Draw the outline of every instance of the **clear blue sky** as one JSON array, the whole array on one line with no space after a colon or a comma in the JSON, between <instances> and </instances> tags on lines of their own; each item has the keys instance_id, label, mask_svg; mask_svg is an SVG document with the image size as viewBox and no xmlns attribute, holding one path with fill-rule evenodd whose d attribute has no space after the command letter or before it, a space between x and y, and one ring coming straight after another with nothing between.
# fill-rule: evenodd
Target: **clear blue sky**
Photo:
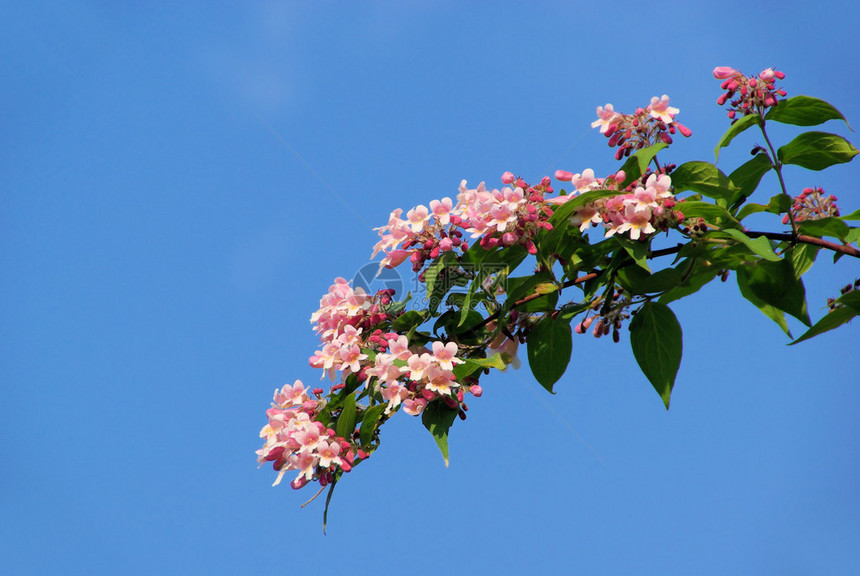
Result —
<instances>
[{"instance_id":1,"label":"clear blue sky","mask_svg":"<svg viewBox=\"0 0 860 576\"><path fill-rule=\"evenodd\" d=\"M667 160L709 159L725 124L711 70L722 64L753 73L771 65L785 71L788 92L825 97L860 127L856 43L860 12L843 2L534 2L526 9L514 3L141 3L3 2L0 6L0 386L0 574L253 574L331 570L352 574L848 574L860 566L860 401L857 323L792 348L779 329L740 297L732 279L673 306L684 328L684 356L669 413L636 366L628 345L577 337L571 366L551 397L524 370L486 378L484 398L472 402L469 420L452 428L450 469L419 422L401 413L385 427L382 449L337 486L326 538L321 533L322 501L299 508L312 491L270 486L274 474L256 466L257 435L275 387L299 378L310 384L320 377L306 362L318 342L307 320L335 276L350 277L365 264L388 211L455 194L460 180L496 182L505 169L534 180L557 169L608 171L617 167L602 137L589 127L596 106L610 102L625 112L667 92L694 135L671 149ZM820 173L789 172L791 187L823 186L849 208L860 207L858 162ZM810 272L807 289L812 316L821 317L825 300L860 274L856 259L832 265L824 258ZM719 162L729 172L757 141L749 135ZM828 129L858 138L834 122Z\"/></svg>"}]
</instances>

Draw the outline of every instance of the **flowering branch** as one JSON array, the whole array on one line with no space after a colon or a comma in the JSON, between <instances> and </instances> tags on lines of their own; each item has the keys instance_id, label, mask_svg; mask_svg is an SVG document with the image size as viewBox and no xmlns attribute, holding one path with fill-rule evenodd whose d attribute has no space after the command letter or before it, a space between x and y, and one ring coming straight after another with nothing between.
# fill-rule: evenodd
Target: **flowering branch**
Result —
<instances>
[{"instance_id":1,"label":"flowering branch","mask_svg":"<svg viewBox=\"0 0 860 576\"><path fill-rule=\"evenodd\" d=\"M845 118L827 102L806 96L788 97L775 83L786 75L770 68L751 78L725 66L713 70L725 91L717 104L730 104L731 126L719 141L716 153L753 124L760 127L769 147L726 176L715 164L695 161L678 165L657 159L678 133L689 138L691 130L675 120L679 112L665 94L631 114L616 112L611 104L598 107L593 127L599 128L623 165L612 174L598 178L591 169L554 172L555 180L571 189L557 193L549 176L532 185L508 171L501 176L501 189L461 182L456 200L447 196L407 210L392 211L371 256L381 255L380 270L408 263L426 290L426 306L406 310L410 296L398 301L391 288L370 293L338 277L311 318L321 343L308 362L332 383L328 390L307 387L298 380L275 391L258 457L260 464L271 462L279 484L287 471L297 474L289 483L295 490L315 481L322 489L328 486L325 519L335 483L378 450L380 427L398 411L421 418L448 464L448 432L456 419L467 419L467 397L482 397L481 376L493 369L519 368L518 347L526 343L529 367L537 381L551 392L571 360L572 334L590 330L595 338L610 335L619 343L623 326L628 326L633 356L667 408L682 356L682 330L669 304L734 271L741 294L787 332L786 313L811 327L794 344L834 328L860 314L859 281L828 302L831 312L813 326L807 311L802 278L821 248L860 258L860 229L847 224L860 219L857 212L841 217L834 196L808 187L792 200L780 168L789 163L815 171L850 161L859 153L844 137L821 132L805 132L777 149L764 131L767 121L808 127ZM747 231L741 221L757 211L781 215L792 233ZM783 190L764 204L749 202L763 176L773 169ZM676 246L653 250L650 245L659 232L679 236ZM576 286L581 296L559 303L563 290ZM676 255L672 263L653 270L657 257ZM532 256L533 269L516 277L517 269Z\"/></svg>"}]
</instances>

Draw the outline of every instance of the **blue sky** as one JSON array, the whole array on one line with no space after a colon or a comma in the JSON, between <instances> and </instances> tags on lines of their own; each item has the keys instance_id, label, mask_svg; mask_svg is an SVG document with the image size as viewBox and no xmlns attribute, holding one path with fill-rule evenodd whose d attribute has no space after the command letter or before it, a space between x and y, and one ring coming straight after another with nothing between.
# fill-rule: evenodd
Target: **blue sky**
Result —
<instances>
[{"instance_id":1,"label":"blue sky","mask_svg":"<svg viewBox=\"0 0 860 576\"><path fill-rule=\"evenodd\" d=\"M785 71L788 93L822 96L860 126L856 56L851 45L860 17L837 2L797 2L529 3L418 2L402 3L0 3L0 199L0 436L5 469L0 478L0 574L252 574L326 568L358 574L492 573L783 574L847 573L860 563L857 323L795 347L728 282L672 305L684 329L684 356L669 413L639 371L627 344L578 337L567 373L551 397L524 370L486 378L484 397L472 402L468 421L452 428L450 469L419 422L400 414L385 427L382 449L337 486L326 538L321 533L322 501L299 508L312 492L272 486L272 470L257 469L254 452L273 389L298 378L314 383L319 375L306 364L317 343L307 320L335 276L352 277L368 260L376 233L391 211L455 194L460 180L496 182L506 169L534 180L557 169L609 171L617 167L603 137L589 127L596 106L609 102L626 112L666 92L694 134L669 150L668 161L708 160L725 123L711 69L722 64L753 73L771 65ZM860 275L858 261L820 259L805 281L811 314L820 318L825 300ZM860 205L857 162L820 173L789 171L790 187L823 186L851 210ZM745 159L756 139L748 135L719 160L726 173ZM857 139L842 124L823 127ZM797 130L777 131L784 144Z\"/></svg>"}]
</instances>

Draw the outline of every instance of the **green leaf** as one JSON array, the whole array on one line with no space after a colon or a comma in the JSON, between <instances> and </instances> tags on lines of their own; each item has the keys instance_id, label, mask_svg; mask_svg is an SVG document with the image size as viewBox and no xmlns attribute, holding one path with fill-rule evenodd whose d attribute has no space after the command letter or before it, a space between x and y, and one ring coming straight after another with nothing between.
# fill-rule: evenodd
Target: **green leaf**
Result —
<instances>
[{"instance_id":1,"label":"green leaf","mask_svg":"<svg viewBox=\"0 0 860 576\"><path fill-rule=\"evenodd\" d=\"M796 278L799 278L808 271L814 262L821 247L808 244L798 244L787 249L787 257L791 259Z\"/></svg>"},{"instance_id":2,"label":"green leaf","mask_svg":"<svg viewBox=\"0 0 860 576\"><path fill-rule=\"evenodd\" d=\"M756 204L752 203L744 205L738 213L738 220L741 220L751 214L764 211L776 214L786 213L790 209L792 201L788 195L784 194L777 194L771 198L767 205Z\"/></svg>"},{"instance_id":3,"label":"green leaf","mask_svg":"<svg viewBox=\"0 0 860 576\"><path fill-rule=\"evenodd\" d=\"M487 358L466 358L462 364L455 365L453 372L458 380L469 376L475 372L484 368L494 368L500 370L504 370L507 366L499 352Z\"/></svg>"},{"instance_id":4,"label":"green leaf","mask_svg":"<svg viewBox=\"0 0 860 576\"><path fill-rule=\"evenodd\" d=\"M691 161L678 166L671 174L671 180L676 193L684 191L691 190L712 198L721 198L730 199L735 195L736 191L730 179L714 165L704 161Z\"/></svg>"},{"instance_id":5,"label":"green leaf","mask_svg":"<svg viewBox=\"0 0 860 576\"><path fill-rule=\"evenodd\" d=\"M731 227L736 228L741 228L740 223L723 207L709 202L701 201L686 201L677 203L674 210L681 211L685 218L696 218L700 217L709 222Z\"/></svg>"},{"instance_id":6,"label":"green leaf","mask_svg":"<svg viewBox=\"0 0 860 576\"><path fill-rule=\"evenodd\" d=\"M779 161L784 164L794 164L812 170L820 170L836 164L849 162L858 154L858 150L849 142L841 136L828 133L811 131L800 134L790 142L778 149L777 154Z\"/></svg>"},{"instance_id":7,"label":"green leaf","mask_svg":"<svg viewBox=\"0 0 860 576\"><path fill-rule=\"evenodd\" d=\"M339 437L345 438L349 438L355 430L356 416L356 401L355 394L351 393L345 398L340 416L338 418L336 428L336 432Z\"/></svg>"},{"instance_id":8,"label":"green leaf","mask_svg":"<svg viewBox=\"0 0 860 576\"><path fill-rule=\"evenodd\" d=\"M529 276L510 278L507 279L507 299L504 305L505 310L510 309L515 302L536 292L534 288L540 284L552 281L552 277L547 271L542 271Z\"/></svg>"},{"instance_id":9,"label":"green leaf","mask_svg":"<svg viewBox=\"0 0 860 576\"><path fill-rule=\"evenodd\" d=\"M713 266L698 266L689 276L684 283L679 285L664 293L659 299L660 303L667 304L671 302L690 295L696 292L716 277L719 269ZM689 260L684 260L677 268L685 270L689 268Z\"/></svg>"},{"instance_id":10,"label":"green leaf","mask_svg":"<svg viewBox=\"0 0 860 576\"><path fill-rule=\"evenodd\" d=\"M727 229L709 233L709 237L723 237L727 236L747 246L753 253L773 262L778 262L783 260L775 254L772 247L769 239L763 236L756 238L751 238L739 230L731 229Z\"/></svg>"},{"instance_id":11,"label":"green leaf","mask_svg":"<svg viewBox=\"0 0 860 576\"><path fill-rule=\"evenodd\" d=\"M680 364L682 353L682 330L672 310L664 304L653 302L647 302L638 310L630 324L630 338L634 356L643 372L660 396L668 410L671 393Z\"/></svg>"},{"instance_id":12,"label":"green leaf","mask_svg":"<svg viewBox=\"0 0 860 576\"><path fill-rule=\"evenodd\" d=\"M850 230L849 226L837 217L829 217L815 220L806 220L799 223L798 228L799 233L818 238L825 236L830 236L844 241Z\"/></svg>"},{"instance_id":13,"label":"green leaf","mask_svg":"<svg viewBox=\"0 0 860 576\"><path fill-rule=\"evenodd\" d=\"M784 259L777 262L763 260L750 265L740 267L737 271L739 276L744 274L746 283L752 292L761 300L795 317L809 327L811 324L807 310L804 287L802 281L796 277L792 264L789 260Z\"/></svg>"},{"instance_id":14,"label":"green leaf","mask_svg":"<svg viewBox=\"0 0 860 576\"><path fill-rule=\"evenodd\" d=\"M682 273L675 268L667 268L659 271L653 274L650 274L638 266L629 266L619 270L616 276L616 281L628 292L635 295L664 292L673 288L680 284L682 277Z\"/></svg>"},{"instance_id":15,"label":"green leaf","mask_svg":"<svg viewBox=\"0 0 860 576\"><path fill-rule=\"evenodd\" d=\"M755 190L758 186L763 176L773 168L770 159L766 153L759 153L735 170L729 175L729 179L737 191L729 203L732 210L736 210Z\"/></svg>"},{"instance_id":16,"label":"green leaf","mask_svg":"<svg viewBox=\"0 0 860 576\"><path fill-rule=\"evenodd\" d=\"M828 313L813 326L797 339L789 344L793 345L823 333L834 329L848 322L858 315L858 311L847 306L838 308Z\"/></svg>"},{"instance_id":17,"label":"green leaf","mask_svg":"<svg viewBox=\"0 0 860 576\"><path fill-rule=\"evenodd\" d=\"M456 418L459 410L450 408L442 400L435 400L427 404L422 414L422 423L433 436L443 456L447 468L449 464L448 437L448 431Z\"/></svg>"},{"instance_id":18,"label":"green leaf","mask_svg":"<svg viewBox=\"0 0 860 576\"><path fill-rule=\"evenodd\" d=\"M548 315L541 319L532 329L528 336L527 347L529 364L533 374L539 383L550 392L553 393L553 386L563 375L570 361L572 349L572 337L571 328L568 322Z\"/></svg>"},{"instance_id":19,"label":"green leaf","mask_svg":"<svg viewBox=\"0 0 860 576\"><path fill-rule=\"evenodd\" d=\"M435 289L437 280L440 276L445 268L455 260L455 256L450 252L445 252L442 257L434 261L425 272L425 280L426 290L428 294L432 293Z\"/></svg>"},{"instance_id":20,"label":"green leaf","mask_svg":"<svg viewBox=\"0 0 860 576\"><path fill-rule=\"evenodd\" d=\"M413 310L405 313L395 319L391 324L391 331L399 333L405 333L413 328L421 325L426 319L426 311L419 311Z\"/></svg>"},{"instance_id":21,"label":"green leaf","mask_svg":"<svg viewBox=\"0 0 860 576\"><path fill-rule=\"evenodd\" d=\"M846 124L850 128L847 120L842 113L826 101L816 98L802 95L798 95L781 101L765 115L764 119L799 126L809 126L818 125L830 120L843 120Z\"/></svg>"},{"instance_id":22,"label":"green leaf","mask_svg":"<svg viewBox=\"0 0 860 576\"><path fill-rule=\"evenodd\" d=\"M844 221L860 221L860 209L856 210L850 214L844 216L840 216L839 218Z\"/></svg>"},{"instance_id":23,"label":"green leaf","mask_svg":"<svg viewBox=\"0 0 860 576\"><path fill-rule=\"evenodd\" d=\"M638 266L650 273L650 269L648 263L648 259L650 242L646 241L634 240L621 236L614 236L617 240Z\"/></svg>"},{"instance_id":24,"label":"green leaf","mask_svg":"<svg viewBox=\"0 0 860 576\"><path fill-rule=\"evenodd\" d=\"M766 303L756 296L748 285L748 275L743 267L736 271L736 277L739 290L744 298L760 309L760 311L773 321L791 338L793 337L786 321L784 312L777 308Z\"/></svg>"},{"instance_id":25,"label":"green leaf","mask_svg":"<svg viewBox=\"0 0 860 576\"><path fill-rule=\"evenodd\" d=\"M379 424L379 419L387 406L387 403L383 403L371 407L366 410L361 424L359 437L361 446L365 446L371 443L373 435Z\"/></svg>"},{"instance_id":26,"label":"green leaf","mask_svg":"<svg viewBox=\"0 0 860 576\"><path fill-rule=\"evenodd\" d=\"M647 168L657 154L662 150L669 146L662 142L641 149L631 155L621 168L625 173L625 181L619 186L622 190L641 177L647 170Z\"/></svg>"},{"instance_id":27,"label":"green leaf","mask_svg":"<svg viewBox=\"0 0 860 576\"><path fill-rule=\"evenodd\" d=\"M735 121L727 131L723 135L720 139L717 146L714 151L716 160L719 158L720 149L728 146L733 139L738 135L749 128L754 125L761 125L761 117L757 114L749 114Z\"/></svg>"},{"instance_id":28,"label":"green leaf","mask_svg":"<svg viewBox=\"0 0 860 576\"><path fill-rule=\"evenodd\" d=\"M324 535L326 534L327 518L329 508L336 482L332 482L329 486L330 486L326 499L325 504L323 519L323 531Z\"/></svg>"},{"instance_id":29,"label":"green leaf","mask_svg":"<svg viewBox=\"0 0 860 576\"><path fill-rule=\"evenodd\" d=\"M517 310L521 312L535 313L538 312L550 312L555 310L559 297L559 292L554 292L537 297L522 304L517 306Z\"/></svg>"},{"instance_id":30,"label":"green leaf","mask_svg":"<svg viewBox=\"0 0 860 576\"><path fill-rule=\"evenodd\" d=\"M860 228L851 228L845 238L845 243L848 244L856 243L860 242Z\"/></svg>"},{"instance_id":31,"label":"green leaf","mask_svg":"<svg viewBox=\"0 0 860 576\"><path fill-rule=\"evenodd\" d=\"M860 314L860 291L856 290L852 290L844 294L836 300L836 302L852 308L856 313Z\"/></svg>"}]
</instances>

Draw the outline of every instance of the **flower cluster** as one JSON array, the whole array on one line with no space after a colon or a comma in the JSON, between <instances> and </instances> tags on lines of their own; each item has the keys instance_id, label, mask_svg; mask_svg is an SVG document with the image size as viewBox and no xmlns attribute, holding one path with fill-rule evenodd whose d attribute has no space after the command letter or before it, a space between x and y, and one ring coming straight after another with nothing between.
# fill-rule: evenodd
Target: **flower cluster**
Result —
<instances>
[{"instance_id":1,"label":"flower cluster","mask_svg":"<svg viewBox=\"0 0 860 576\"><path fill-rule=\"evenodd\" d=\"M355 456L349 441L336 436L336 432L314 419L320 407L320 402L309 397L301 381L297 380L293 385L285 385L274 393L272 408L267 411L268 422L261 430L260 437L265 439L265 444L257 453L259 463L272 462L275 470L279 473L273 485L279 484L287 471L295 470L299 473L290 485L297 490L313 480L318 480L324 486L333 480L332 475L337 467L346 472L351 471Z\"/></svg>"},{"instance_id":2,"label":"flower cluster","mask_svg":"<svg viewBox=\"0 0 860 576\"><path fill-rule=\"evenodd\" d=\"M731 67L716 67L713 72L715 78L723 81L720 87L727 91L718 98L717 103L722 106L728 102L731 106L728 110L728 117L733 120L737 119L738 112L742 116L755 113L762 114L769 108L776 105L779 97L786 97L786 91L780 88L776 88L775 83L777 79L781 80L785 78L785 74L772 68L765 69L756 76L748 77Z\"/></svg>"},{"instance_id":3,"label":"flower cluster","mask_svg":"<svg viewBox=\"0 0 860 576\"><path fill-rule=\"evenodd\" d=\"M412 415L419 415L429 402L438 398L445 402L450 408L459 408L463 400L463 391L453 372L455 365L464 361L457 357L458 349L457 343L436 341L432 343L432 349L422 348L411 350L406 335L386 334L380 345L388 351L376 354L373 366L366 369L365 376L376 378L376 388L387 403L385 414L389 413L402 405L405 412ZM476 394L481 395L479 386Z\"/></svg>"},{"instance_id":4,"label":"flower cluster","mask_svg":"<svg viewBox=\"0 0 860 576\"><path fill-rule=\"evenodd\" d=\"M323 345L310 359L310 366L323 369L332 381L341 372L340 383L331 386L331 392L343 389L352 374L358 385L367 384L366 394L385 404L385 417L402 407L408 414L419 415L429 402L438 399L465 417L464 391L480 396L482 392L476 382L459 383L454 374L454 366L465 361L457 357L459 349L456 343L437 341L429 343L430 348L410 345L406 336L374 327L394 318L386 310L393 294L393 290L382 290L372 297L360 288L353 289L345 279L338 277L320 301L320 309L310 317ZM275 392L273 405L267 412L268 422L259 433L266 443L257 453L259 463L270 462L279 474L275 484L279 484L286 471L295 470L299 474L291 483L292 488L300 488L316 479L324 486L336 480L339 471L349 472L355 464L369 456L354 430L342 437L322 422L331 419L332 408L325 399L320 399L324 389L314 388L312 398L299 380Z\"/></svg>"},{"instance_id":5,"label":"flower cluster","mask_svg":"<svg viewBox=\"0 0 860 576\"><path fill-rule=\"evenodd\" d=\"M385 254L379 267L395 268L407 259L411 261L415 272L421 270L427 260L436 259L441 253L459 249L464 252L468 249L468 244L462 241L462 231L456 229L461 222L458 210L454 210L452 198L446 197L441 200L431 200L429 209L423 205L417 206L408 211L406 219L401 218L403 211L399 208L390 213L388 225L374 229L379 231L380 240L375 246L371 259L381 252Z\"/></svg>"},{"instance_id":6,"label":"flower cluster","mask_svg":"<svg viewBox=\"0 0 860 576\"><path fill-rule=\"evenodd\" d=\"M369 328L386 320L388 316L383 307L390 302L394 290L384 290L371 297L360 287L353 289L345 279L338 277L320 302L320 309L311 316L311 321L316 323L314 329L320 336L323 346L310 357L311 366L323 369L330 379L334 380L335 372L342 371L344 376L359 372L361 363L368 356L361 351L365 344L362 334Z\"/></svg>"},{"instance_id":7,"label":"flower cluster","mask_svg":"<svg viewBox=\"0 0 860 576\"><path fill-rule=\"evenodd\" d=\"M502 182L513 187L506 186L501 190L494 189L490 191L486 189L483 182L475 189L468 189L465 180L461 182L458 198L458 208L462 218L461 226L471 233L472 238L481 238L480 243L486 249L502 246L523 245L532 254L536 254L536 248L532 239L538 230L552 228L547 219L552 216L553 210L544 203L544 195L553 192L550 177L544 177L538 186L530 186L520 178L515 178L512 173L507 172L502 175Z\"/></svg>"},{"instance_id":8,"label":"flower cluster","mask_svg":"<svg viewBox=\"0 0 860 576\"><path fill-rule=\"evenodd\" d=\"M602 224L606 230L605 236L628 233L632 239L637 240L658 230L665 230L671 225L683 221L683 214L673 210L677 203L674 196L670 191L672 178L666 173L652 173L630 186L629 192L597 200L576 208L571 217L570 222L584 232L593 225ZM626 176L622 170L606 178L595 178L593 170L587 169L581 174L574 174L564 171L556 171L556 179L572 182L575 187L574 193L551 200L555 204L562 204L570 200L577 194L597 189L610 190L618 190Z\"/></svg>"},{"instance_id":9,"label":"flower cluster","mask_svg":"<svg viewBox=\"0 0 860 576\"><path fill-rule=\"evenodd\" d=\"M619 147L614 157L618 160L629 155L636 150L661 142L672 144L672 136L678 131L687 138L692 134L689 128L675 121L675 117L680 109L669 106L669 97L665 94L660 98L652 97L650 104L644 108L637 108L633 115L622 114L615 111L612 104L597 107L598 119L591 124L593 128L600 127L600 132L609 139L608 143L610 147Z\"/></svg>"},{"instance_id":10,"label":"flower cluster","mask_svg":"<svg viewBox=\"0 0 860 576\"><path fill-rule=\"evenodd\" d=\"M816 188L806 188L796 197L790 210L795 222L801 222L807 220L816 220L829 217L838 217L840 213L837 204L836 206L837 197L833 195L826 196L822 188L818 187ZM791 218L787 213L783 218L783 223L788 224Z\"/></svg>"},{"instance_id":11,"label":"flower cluster","mask_svg":"<svg viewBox=\"0 0 860 576\"><path fill-rule=\"evenodd\" d=\"M611 299L596 298L592 304L589 312L596 312L596 315L587 314L586 318L574 326L573 331L578 334L584 334L593 324L592 335L597 339L612 332L612 339L617 344L620 340L620 330L623 324L630 316L626 311L633 301L626 294L622 289L615 291Z\"/></svg>"},{"instance_id":12,"label":"flower cluster","mask_svg":"<svg viewBox=\"0 0 860 576\"><path fill-rule=\"evenodd\" d=\"M485 248L521 244L534 254L536 249L532 239L541 228L552 228L546 220L552 215L552 209L544 203L544 195L552 193L549 177L544 177L539 185L531 186L507 171L502 177L504 188L488 190L483 182L474 189L469 189L465 180L461 182L456 206L450 197L430 201L429 206L419 205L409 210L403 220L403 209L393 211L386 226L377 228L380 237L371 257L384 253L380 266L392 268L409 259L415 272L420 271L428 260L434 260L445 252L468 250L469 244L463 240L463 234L468 233Z\"/></svg>"},{"instance_id":13,"label":"flower cluster","mask_svg":"<svg viewBox=\"0 0 860 576\"><path fill-rule=\"evenodd\" d=\"M856 279L852 284L845 285L840 291L840 297L852 292L860 291L860 279ZM831 313L845 307L845 304L833 298L827 298L828 313Z\"/></svg>"}]
</instances>

